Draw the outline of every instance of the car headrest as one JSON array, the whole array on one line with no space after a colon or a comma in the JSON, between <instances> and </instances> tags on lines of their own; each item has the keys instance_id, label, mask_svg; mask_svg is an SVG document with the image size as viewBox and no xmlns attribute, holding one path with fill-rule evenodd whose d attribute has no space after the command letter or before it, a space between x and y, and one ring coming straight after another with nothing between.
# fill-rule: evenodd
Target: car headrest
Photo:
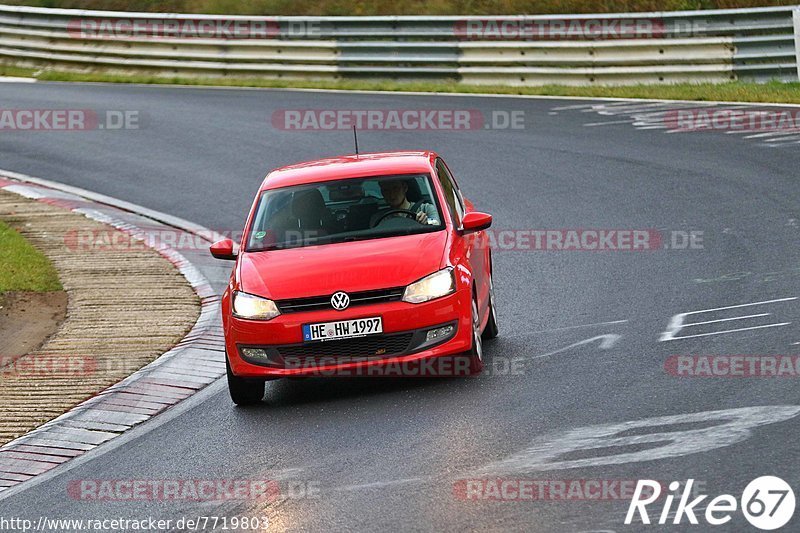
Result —
<instances>
[{"instance_id":1,"label":"car headrest","mask_svg":"<svg viewBox=\"0 0 800 533\"><path fill-rule=\"evenodd\" d=\"M324 215L326 207L322 194L318 189L311 189L295 193L292 202L292 212L295 217L301 220L320 220Z\"/></svg>"},{"instance_id":2,"label":"car headrest","mask_svg":"<svg viewBox=\"0 0 800 533\"><path fill-rule=\"evenodd\" d=\"M408 189L406 195L407 199L412 203L418 202L423 199L421 191L417 180L412 178L405 181L408 185Z\"/></svg>"}]
</instances>

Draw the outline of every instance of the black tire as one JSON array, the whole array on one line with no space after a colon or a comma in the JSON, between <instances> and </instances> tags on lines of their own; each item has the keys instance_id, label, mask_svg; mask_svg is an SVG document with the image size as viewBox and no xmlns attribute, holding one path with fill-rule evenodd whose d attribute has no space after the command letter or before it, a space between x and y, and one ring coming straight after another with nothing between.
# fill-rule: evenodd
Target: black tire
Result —
<instances>
[{"instance_id":1,"label":"black tire","mask_svg":"<svg viewBox=\"0 0 800 533\"><path fill-rule=\"evenodd\" d=\"M490 275L489 307L489 315L487 324L482 333L482 338L485 340L490 340L496 338L499 333L499 329L497 321L497 315L496 311L494 290L492 277Z\"/></svg>"},{"instance_id":2,"label":"black tire","mask_svg":"<svg viewBox=\"0 0 800 533\"><path fill-rule=\"evenodd\" d=\"M482 336L480 330L480 320L477 300L473 297L472 304L472 334L473 340L471 349L467 353L469 369L469 374L473 376L480 374L484 367L483 356Z\"/></svg>"},{"instance_id":3,"label":"black tire","mask_svg":"<svg viewBox=\"0 0 800 533\"><path fill-rule=\"evenodd\" d=\"M265 380L251 379L236 377L232 372L229 362L226 355L226 361L227 379L230 396L233 402L239 406L247 406L260 403L263 399L265 392Z\"/></svg>"}]
</instances>

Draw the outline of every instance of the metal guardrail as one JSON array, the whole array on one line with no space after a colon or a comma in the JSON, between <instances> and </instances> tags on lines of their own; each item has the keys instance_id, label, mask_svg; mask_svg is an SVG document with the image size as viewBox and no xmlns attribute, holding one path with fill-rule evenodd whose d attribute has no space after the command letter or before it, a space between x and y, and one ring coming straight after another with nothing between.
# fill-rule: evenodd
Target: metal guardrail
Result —
<instances>
[{"instance_id":1,"label":"metal guardrail","mask_svg":"<svg viewBox=\"0 0 800 533\"><path fill-rule=\"evenodd\" d=\"M382 78L398 80L445 79L477 84L526 85L557 84L579 85L649 83L798 80L800 40L800 6L730 10L554 16L448 17L259 17L137 13L35 8L0 5L0 61L10 65L52 67L72 70L195 76L260 76L313 79Z\"/></svg>"}]
</instances>

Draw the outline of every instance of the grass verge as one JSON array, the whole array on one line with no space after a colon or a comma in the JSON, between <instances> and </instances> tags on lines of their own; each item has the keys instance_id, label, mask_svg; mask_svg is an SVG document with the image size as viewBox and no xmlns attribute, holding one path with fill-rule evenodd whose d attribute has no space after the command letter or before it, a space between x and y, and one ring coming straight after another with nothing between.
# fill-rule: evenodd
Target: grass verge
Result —
<instances>
[{"instance_id":1,"label":"grass verge","mask_svg":"<svg viewBox=\"0 0 800 533\"><path fill-rule=\"evenodd\" d=\"M62 287L55 269L48 259L28 242L17 232L6 224L0 221L0 296L6 292L17 291L46 292L61 291Z\"/></svg>"},{"instance_id":2,"label":"grass verge","mask_svg":"<svg viewBox=\"0 0 800 533\"><path fill-rule=\"evenodd\" d=\"M18 67L8 65L0 64L0 76L28 77L36 77L36 72L34 69Z\"/></svg>"},{"instance_id":3,"label":"grass verge","mask_svg":"<svg viewBox=\"0 0 800 533\"><path fill-rule=\"evenodd\" d=\"M727 101L800 104L800 83L771 82L764 84L737 82L710 84L641 85L608 87L576 87L553 85L530 87L467 85L454 82L412 82L345 80L339 81L283 80L264 78L232 78L166 77L151 75L121 75L101 73L82 73L54 70L37 70L12 67L0 67L0 73L10 68L8 75L33 77L43 81L127 83L272 88L302 88L347 90L402 91L464 94L487 93L495 94L630 98L709 101Z\"/></svg>"}]
</instances>

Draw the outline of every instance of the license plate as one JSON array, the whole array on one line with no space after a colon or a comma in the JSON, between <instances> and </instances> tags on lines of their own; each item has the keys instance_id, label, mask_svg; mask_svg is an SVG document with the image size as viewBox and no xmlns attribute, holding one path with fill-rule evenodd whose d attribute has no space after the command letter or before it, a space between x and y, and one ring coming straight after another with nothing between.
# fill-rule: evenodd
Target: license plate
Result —
<instances>
[{"instance_id":1,"label":"license plate","mask_svg":"<svg viewBox=\"0 0 800 533\"><path fill-rule=\"evenodd\" d=\"M308 324L302 326L304 341L320 341L338 339L359 337L382 333L382 317L373 317L371 318L365 318L324 323Z\"/></svg>"}]
</instances>

